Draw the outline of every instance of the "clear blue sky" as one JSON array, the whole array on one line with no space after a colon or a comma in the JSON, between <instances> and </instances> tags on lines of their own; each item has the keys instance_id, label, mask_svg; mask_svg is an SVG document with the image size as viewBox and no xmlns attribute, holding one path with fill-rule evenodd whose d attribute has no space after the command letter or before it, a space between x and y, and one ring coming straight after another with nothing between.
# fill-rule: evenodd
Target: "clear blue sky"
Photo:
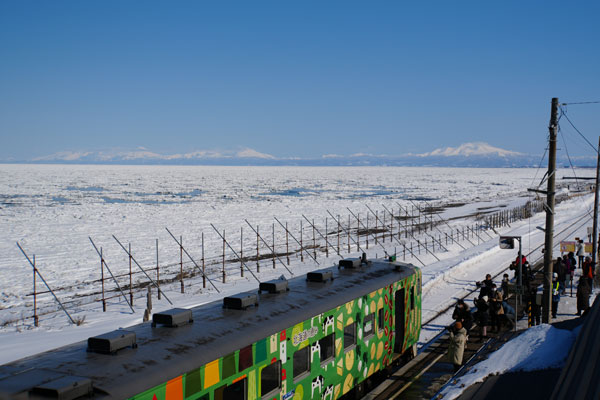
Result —
<instances>
[{"instance_id":1,"label":"clear blue sky","mask_svg":"<svg viewBox=\"0 0 600 400\"><path fill-rule=\"evenodd\" d=\"M0 159L11 157L22 159L61 151L143 147L164 153L245 147L283 157L364 152L386 154L426 151L480 140L505 149L543 153L552 96L564 101L600 100L600 2L460 1L456 2L242 1L203 2L199 1L4 1L0 2ZM595 144L600 133L600 105L568 107L570 119ZM591 154L591 150L573 135L572 154Z\"/></svg>"}]
</instances>

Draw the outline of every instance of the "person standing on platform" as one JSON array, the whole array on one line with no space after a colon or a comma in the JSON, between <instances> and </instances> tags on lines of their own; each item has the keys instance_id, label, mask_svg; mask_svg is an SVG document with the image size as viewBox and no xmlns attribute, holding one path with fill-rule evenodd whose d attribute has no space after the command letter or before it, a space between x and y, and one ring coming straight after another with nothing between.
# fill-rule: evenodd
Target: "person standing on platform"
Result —
<instances>
[{"instance_id":1,"label":"person standing on platform","mask_svg":"<svg viewBox=\"0 0 600 400\"><path fill-rule=\"evenodd\" d=\"M576 254L578 257L579 267L581 268L583 267L585 252L584 254L584 249L583 240L579 239L576 249Z\"/></svg>"},{"instance_id":2,"label":"person standing on platform","mask_svg":"<svg viewBox=\"0 0 600 400\"><path fill-rule=\"evenodd\" d=\"M569 252L568 255L568 257L569 259L573 270L575 270L577 265L577 261L575 256L573 252Z\"/></svg>"},{"instance_id":3,"label":"person standing on platform","mask_svg":"<svg viewBox=\"0 0 600 400\"><path fill-rule=\"evenodd\" d=\"M458 320L454 325L449 328L449 347L448 351L449 357L454 367L454 372L456 372L461 368L463 360L464 350L465 345L467 340L467 332L463 326Z\"/></svg>"},{"instance_id":4,"label":"person standing on platform","mask_svg":"<svg viewBox=\"0 0 600 400\"><path fill-rule=\"evenodd\" d=\"M593 288L593 279L594 273L593 269L592 260L590 256L586 256L584 263L583 261L583 266L582 277L585 277L588 281L590 288Z\"/></svg>"},{"instance_id":5,"label":"person standing on platform","mask_svg":"<svg viewBox=\"0 0 600 400\"><path fill-rule=\"evenodd\" d=\"M483 297L475 299L474 302L477 309L476 314L475 312L476 321L480 328L480 341L487 337L487 326L489 322L489 313L488 296L484 295Z\"/></svg>"},{"instance_id":6,"label":"person standing on platform","mask_svg":"<svg viewBox=\"0 0 600 400\"><path fill-rule=\"evenodd\" d=\"M577 315L585 314L589 307L589 298L591 294L591 288L588 283L588 279L581 277L578 284L577 291Z\"/></svg>"},{"instance_id":7,"label":"person standing on platform","mask_svg":"<svg viewBox=\"0 0 600 400\"><path fill-rule=\"evenodd\" d=\"M553 271L557 274L557 278L558 280L560 293L561 295L565 293L565 285L566 273L566 269L561 257L557 257L553 267Z\"/></svg>"},{"instance_id":8,"label":"person standing on platform","mask_svg":"<svg viewBox=\"0 0 600 400\"><path fill-rule=\"evenodd\" d=\"M558 305L559 305L560 299L560 292L559 287L558 276L556 272L553 273L552 290L552 316L553 318L557 318Z\"/></svg>"},{"instance_id":9,"label":"person standing on platform","mask_svg":"<svg viewBox=\"0 0 600 400\"><path fill-rule=\"evenodd\" d=\"M509 275L505 273L504 275L503 273L503 277L502 281L501 286L503 297L503 301L506 301L508 297Z\"/></svg>"},{"instance_id":10,"label":"person standing on platform","mask_svg":"<svg viewBox=\"0 0 600 400\"><path fill-rule=\"evenodd\" d=\"M470 310L468 305L462 299L458 299L457 303L453 312L452 318L456 321L461 323L464 329L468 332L471 328L473 324L473 317Z\"/></svg>"}]
</instances>

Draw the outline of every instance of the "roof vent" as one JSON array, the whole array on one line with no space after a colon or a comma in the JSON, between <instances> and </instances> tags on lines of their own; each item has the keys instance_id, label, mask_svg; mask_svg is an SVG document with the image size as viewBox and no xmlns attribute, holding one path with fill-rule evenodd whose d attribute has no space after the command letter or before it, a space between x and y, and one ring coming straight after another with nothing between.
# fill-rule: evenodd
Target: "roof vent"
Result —
<instances>
[{"instance_id":1,"label":"roof vent","mask_svg":"<svg viewBox=\"0 0 600 400\"><path fill-rule=\"evenodd\" d=\"M310 282L326 282L330 280L333 281L333 272L330 270L318 270L316 271L309 272L308 271L306 280Z\"/></svg>"},{"instance_id":2,"label":"roof vent","mask_svg":"<svg viewBox=\"0 0 600 400\"><path fill-rule=\"evenodd\" d=\"M89 378L73 376L64 376L57 379L33 387L31 391L32 393L42 397L63 400L73 400L85 396L90 396L93 392L92 382Z\"/></svg>"},{"instance_id":3,"label":"roof vent","mask_svg":"<svg viewBox=\"0 0 600 400\"><path fill-rule=\"evenodd\" d=\"M223 300L223 308L243 310L253 305L258 307L258 296L254 293L242 293L226 297Z\"/></svg>"},{"instance_id":4,"label":"roof vent","mask_svg":"<svg viewBox=\"0 0 600 400\"><path fill-rule=\"evenodd\" d=\"M159 313L154 313L152 321L152 327L156 327L157 323L167 327L177 327L188 324L193 322L192 311L188 309L175 308Z\"/></svg>"},{"instance_id":5,"label":"roof vent","mask_svg":"<svg viewBox=\"0 0 600 400\"><path fill-rule=\"evenodd\" d=\"M288 281L284 279L278 279L265 282L260 282L259 287L259 293L265 291L272 294L281 293L289 290Z\"/></svg>"},{"instance_id":6,"label":"roof vent","mask_svg":"<svg viewBox=\"0 0 600 400\"><path fill-rule=\"evenodd\" d=\"M361 258L346 258L348 259L343 259L339 261L339 265L338 268L348 268L353 269L358 268L361 266L361 262L362 262Z\"/></svg>"},{"instance_id":7,"label":"roof vent","mask_svg":"<svg viewBox=\"0 0 600 400\"><path fill-rule=\"evenodd\" d=\"M113 354L122 349L130 346L133 348L137 348L136 340L136 336L135 332L123 330L117 330L97 336L88 338L88 351L105 354Z\"/></svg>"}]
</instances>

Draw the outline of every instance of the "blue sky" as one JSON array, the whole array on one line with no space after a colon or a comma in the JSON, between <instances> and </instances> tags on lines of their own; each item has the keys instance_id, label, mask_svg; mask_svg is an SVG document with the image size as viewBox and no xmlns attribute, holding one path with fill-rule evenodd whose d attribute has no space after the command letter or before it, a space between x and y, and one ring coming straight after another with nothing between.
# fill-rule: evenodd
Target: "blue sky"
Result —
<instances>
[{"instance_id":1,"label":"blue sky","mask_svg":"<svg viewBox=\"0 0 600 400\"><path fill-rule=\"evenodd\" d=\"M0 9L0 159L25 159L66 150L132 149L141 146L160 153L168 153L248 147L280 157L312 157L328 154L423 152L480 140L507 149L541 154L544 150L552 96L566 102L600 100L600 2L447 2L364 2L342 1L317 2L247 1L200 2L106 1L2 1ZM600 104L568 106L568 116L593 144L597 144ZM592 150L564 123L570 154L590 155Z\"/></svg>"}]
</instances>

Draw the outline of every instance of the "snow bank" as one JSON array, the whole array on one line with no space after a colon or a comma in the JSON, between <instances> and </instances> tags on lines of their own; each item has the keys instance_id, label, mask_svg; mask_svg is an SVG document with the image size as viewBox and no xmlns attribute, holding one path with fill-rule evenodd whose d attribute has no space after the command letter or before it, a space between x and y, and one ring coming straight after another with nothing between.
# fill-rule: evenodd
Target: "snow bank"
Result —
<instances>
[{"instance_id":1,"label":"snow bank","mask_svg":"<svg viewBox=\"0 0 600 400\"><path fill-rule=\"evenodd\" d=\"M581 327L578 327L572 331L559 329L547 324L543 324L531 328L512 340L508 342L497 351L491 354L488 359L477 364L469 372L458 379L454 380L440 392L445 400L454 399L461 395L466 388L476 383L481 382L489 375L500 374L510 371L530 371L562 367L577 336Z\"/></svg>"}]
</instances>

